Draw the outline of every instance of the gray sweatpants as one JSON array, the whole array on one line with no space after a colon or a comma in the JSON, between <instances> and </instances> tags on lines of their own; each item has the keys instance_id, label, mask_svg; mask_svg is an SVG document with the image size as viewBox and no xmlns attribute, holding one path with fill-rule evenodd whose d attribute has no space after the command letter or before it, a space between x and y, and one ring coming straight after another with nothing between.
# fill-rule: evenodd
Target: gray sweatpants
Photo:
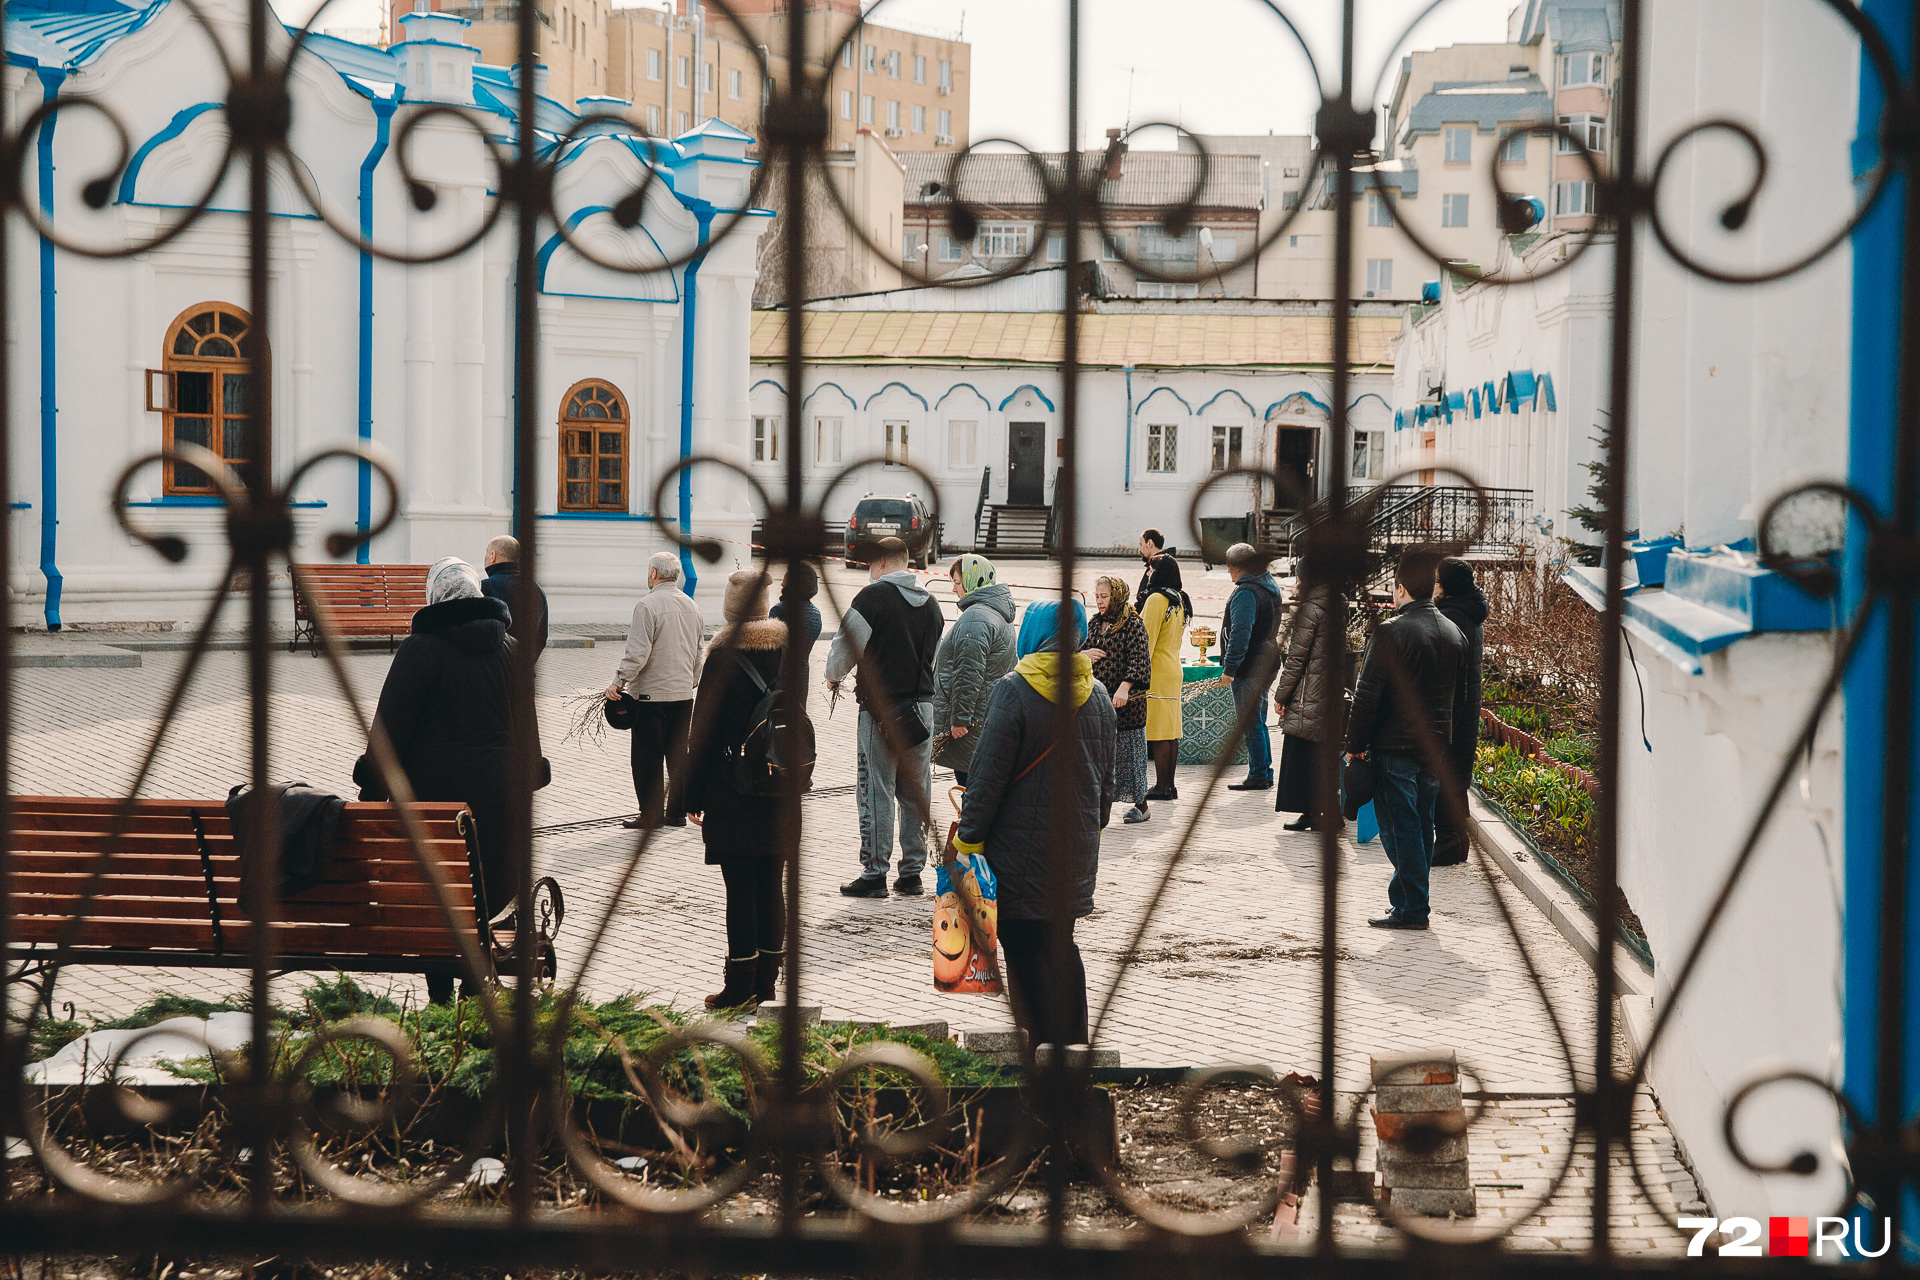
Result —
<instances>
[{"instance_id":1,"label":"gray sweatpants","mask_svg":"<svg viewBox=\"0 0 1920 1280\"><path fill-rule=\"evenodd\" d=\"M863 876L886 876L892 856L897 810L901 853L899 871L902 876L919 876L927 860L926 832L928 820L927 802L931 786L931 738L895 756L888 751L879 723L864 708L859 715L857 734L857 793L861 840L860 852ZM931 726L932 702L921 702L916 707L922 723ZM909 779L918 776L918 798L914 797Z\"/></svg>"}]
</instances>

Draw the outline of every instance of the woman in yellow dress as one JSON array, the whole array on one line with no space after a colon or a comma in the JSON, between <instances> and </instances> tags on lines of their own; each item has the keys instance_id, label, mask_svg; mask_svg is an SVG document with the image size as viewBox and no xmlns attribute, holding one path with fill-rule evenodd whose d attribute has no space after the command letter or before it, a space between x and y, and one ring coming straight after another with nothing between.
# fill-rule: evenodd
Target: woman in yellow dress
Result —
<instances>
[{"instance_id":1,"label":"woman in yellow dress","mask_svg":"<svg viewBox=\"0 0 1920 1280\"><path fill-rule=\"evenodd\" d=\"M1139 541L1140 552L1147 565L1135 603L1147 633L1151 657L1151 678L1147 694L1148 708L1145 736L1155 771L1155 784L1147 793L1147 799L1163 801L1178 799L1174 772L1183 731L1181 699L1183 677L1180 658L1186 621L1191 614L1191 602L1184 592L1177 559L1162 550L1164 541L1158 530L1148 529Z\"/></svg>"}]
</instances>

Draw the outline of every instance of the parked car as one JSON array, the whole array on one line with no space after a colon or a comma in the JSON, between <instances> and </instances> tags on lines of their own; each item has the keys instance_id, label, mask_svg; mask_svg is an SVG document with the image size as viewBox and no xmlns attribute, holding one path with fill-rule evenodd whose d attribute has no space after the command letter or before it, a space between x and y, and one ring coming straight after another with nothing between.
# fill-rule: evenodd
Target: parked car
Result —
<instances>
[{"instance_id":1,"label":"parked car","mask_svg":"<svg viewBox=\"0 0 1920 1280\"><path fill-rule=\"evenodd\" d=\"M939 536L929 506L918 494L909 493L900 495L865 495L856 505L847 525L845 564L849 567L865 567L873 544L886 537L898 537L908 544L912 567L924 570L940 558Z\"/></svg>"}]
</instances>

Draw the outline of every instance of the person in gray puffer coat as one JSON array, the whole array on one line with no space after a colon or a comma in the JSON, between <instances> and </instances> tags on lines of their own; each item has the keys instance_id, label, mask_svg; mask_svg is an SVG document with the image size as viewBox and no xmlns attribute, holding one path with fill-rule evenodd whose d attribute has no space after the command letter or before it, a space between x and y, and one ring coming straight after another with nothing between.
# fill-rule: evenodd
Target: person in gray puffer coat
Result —
<instances>
[{"instance_id":1,"label":"person in gray puffer coat","mask_svg":"<svg viewBox=\"0 0 1920 1280\"><path fill-rule=\"evenodd\" d=\"M984 557L970 554L957 557L950 570L954 593L959 599L959 617L943 637L934 661L934 703L932 727L936 736L935 761L953 770L957 784L965 788L990 692L997 681L1012 669L1015 661L1014 604L1010 588L997 583L995 566Z\"/></svg>"},{"instance_id":2,"label":"person in gray puffer coat","mask_svg":"<svg viewBox=\"0 0 1920 1280\"><path fill-rule=\"evenodd\" d=\"M1057 653L1059 601L1045 600L1028 605L1015 643L1021 660L994 686L973 759L955 843L960 853L983 853L997 880L998 940L1005 954L1015 1011L1033 1043L1084 1044L1089 1036L1085 970L1072 934L1077 919L1092 914L1101 830L1107 825L1116 793L1113 768L1117 728L1112 702L1083 653ZM1074 709L1073 730L1064 743L1067 760L1053 759L1062 675ZM1087 633L1084 609L1075 600L1070 607L1076 649ZM1065 878L1066 900L1056 900L1049 891L1056 872ZM1063 773L1072 793L1061 807L1055 794ZM1063 944L1065 966L1054 965L1055 943Z\"/></svg>"}]
</instances>

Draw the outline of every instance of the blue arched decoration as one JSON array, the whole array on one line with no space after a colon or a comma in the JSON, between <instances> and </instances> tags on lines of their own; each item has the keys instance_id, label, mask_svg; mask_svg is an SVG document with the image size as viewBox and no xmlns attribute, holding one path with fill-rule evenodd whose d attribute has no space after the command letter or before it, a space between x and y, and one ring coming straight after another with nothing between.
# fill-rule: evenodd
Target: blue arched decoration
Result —
<instances>
[{"instance_id":1,"label":"blue arched decoration","mask_svg":"<svg viewBox=\"0 0 1920 1280\"><path fill-rule=\"evenodd\" d=\"M1258 417L1257 412L1252 404L1238 391L1232 388L1227 388L1218 392L1193 412L1197 415L1204 414L1211 404L1225 396L1230 396L1240 399L1250 415Z\"/></svg>"},{"instance_id":2,"label":"blue arched decoration","mask_svg":"<svg viewBox=\"0 0 1920 1280\"><path fill-rule=\"evenodd\" d=\"M1379 401L1384 409L1391 411L1391 406L1380 393L1368 392L1355 398L1349 405L1349 413L1357 408L1364 400L1371 398Z\"/></svg>"},{"instance_id":3,"label":"blue arched decoration","mask_svg":"<svg viewBox=\"0 0 1920 1280\"><path fill-rule=\"evenodd\" d=\"M896 380L886 384L872 395L860 407L864 410L893 387L900 387L921 404L923 411L929 411L928 404L924 398L903 383Z\"/></svg>"},{"instance_id":4,"label":"blue arched decoration","mask_svg":"<svg viewBox=\"0 0 1920 1280\"><path fill-rule=\"evenodd\" d=\"M1194 413L1192 406L1173 388L1165 386L1158 386L1141 399L1135 410L1136 417L1143 413L1148 403L1157 395L1164 393L1172 396L1181 403L1183 407L1190 416Z\"/></svg>"},{"instance_id":5,"label":"blue arched decoration","mask_svg":"<svg viewBox=\"0 0 1920 1280\"><path fill-rule=\"evenodd\" d=\"M858 408L858 401L843 388L836 383L829 381L818 384L802 402L801 408L804 410L814 397L824 390L830 388L841 394L851 407Z\"/></svg>"},{"instance_id":6,"label":"blue arched decoration","mask_svg":"<svg viewBox=\"0 0 1920 1280\"><path fill-rule=\"evenodd\" d=\"M1301 390L1289 393L1269 406L1261 416L1263 420L1269 418L1286 403L1297 398L1303 398L1324 414L1331 418L1330 405L1316 396L1310 391Z\"/></svg>"},{"instance_id":7,"label":"blue arched decoration","mask_svg":"<svg viewBox=\"0 0 1920 1280\"><path fill-rule=\"evenodd\" d=\"M668 257L657 240L643 224L636 224L635 229L644 234L662 259L663 265L658 269L636 273L636 278L652 275L664 275L672 287L672 296L663 298L620 296L615 300L677 303L681 302L681 289L671 269L665 265ZM550 294L546 286L546 274L551 256L564 242L563 236L557 232L543 244L537 255L538 289L541 294ZM566 230L573 231L587 218L596 214L613 212L609 206L588 206L576 211L567 218ZM616 297L611 295L552 294L551 296Z\"/></svg>"},{"instance_id":8,"label":"blue arched decoration","mask_svg":"<svg viewBox=\"0 0 1920 1280\"><path fill-rule=\"evenodd\" d=\"M138 180L145 161L157 147L181 135L196 118L210 110L224 109L225 103L208 101L193 105L175 113L168 124L139 146L132 157L122 178L117 201L123 204L134 203Z\"/></svg>"},{"instance_id":9,"label":"blue arched decoration","mask_svg":"<svg viewBox=\"0 0 1920 1280\"><path fill-rule=\"evenodd\" d=\"M984 393L970 383L958 383L951 387L934 402L933 409L937 410L942 405L946 399L956 392L963 389L973 393L986 407L991 408L992 403Z\"/></svg>"},{"instance_id":10,"label":"blue arched decoration","mask_svg":"<svg viewBox=\"0 0 1920 1280\"><path fill-rule=\"evenodd\" d=\"M1038 387L1032 384L1023 384L1007 396L998 407L999 411L1005 411L1014 398L1018 396L1022 391L1031 391L1042 400L1049 412L1055 411L1055 405Z\"/></svg>"},{"instance_id":11,"label":"blue arched decoration","mask_svg":"<svg viewBox=\"0 0 1920 1280\"><path fill-rule=\"evenodd\" d=\"M775 380L771 379L761 379L750 386L749 391L749 395L762 386L771 386L781 393L783 397L786 395L783 385Z\"/></svg>"}]
</instances>

